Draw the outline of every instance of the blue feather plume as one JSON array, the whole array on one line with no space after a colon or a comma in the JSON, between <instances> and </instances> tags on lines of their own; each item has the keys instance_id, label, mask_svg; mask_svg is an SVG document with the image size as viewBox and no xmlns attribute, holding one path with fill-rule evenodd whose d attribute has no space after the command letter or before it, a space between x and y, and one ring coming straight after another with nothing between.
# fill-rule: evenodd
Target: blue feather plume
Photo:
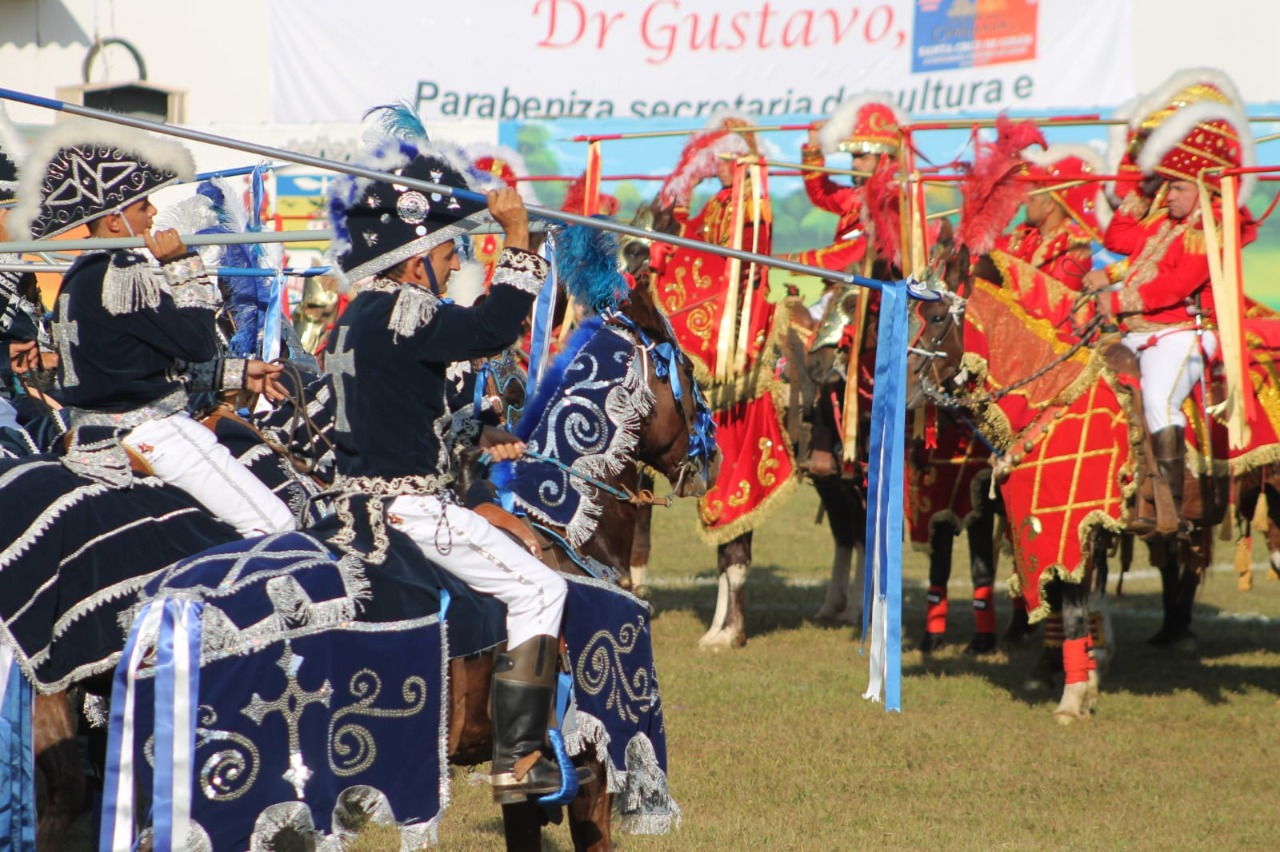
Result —
<instances>
[{"instance_id":1,"label":"blue feather plume","mask_svg":"<svg viewBox=\"0 0 1280 852\"><path fill-rule=\"evenodd\" d=\"M630 298L630 287L619 267L619 249L617 237L611 232L575 225L564 229L555 237L555 260L558 274L567 293L578 303L588 305L596 314L616 310Z\"/></svg>"},{"instance_id":2,"label":"blue feather plume","mask_svg":"<svg viewBox=\"0 0 1280 852\"><path fill-rule=\"evenodd\" d=\"M376 106L366 111L363 118L373 117L381 135L388 137L415 142L425 142L429 140L427 131L415 109L408 101L402 100L395 103Z\"/></svg>"},{"instance_id":3,"label":"blue feather plume","mask_svg":"<svg viewBox=\"0 0 1280 852\"><path fill-rule=\"evenodd\" d=\"M266 314L270 307L271 279L266 277L250 277L229 276L223 279L228 292L227 307L236 329L229 343L229 354L234 357L256 357L259 351L259 339ZM230 187L219 179L201 182L196 193L209 199L218 222L217 226L200 231L200 233L242 233L246 231L247 218L243 211L232 206L240 202L230 195ZM262 247L258 245L229 245L224 247L219 263L223 267L246 268L257 268L273 265L266 261Z\"/></svg>"}]
</instances>

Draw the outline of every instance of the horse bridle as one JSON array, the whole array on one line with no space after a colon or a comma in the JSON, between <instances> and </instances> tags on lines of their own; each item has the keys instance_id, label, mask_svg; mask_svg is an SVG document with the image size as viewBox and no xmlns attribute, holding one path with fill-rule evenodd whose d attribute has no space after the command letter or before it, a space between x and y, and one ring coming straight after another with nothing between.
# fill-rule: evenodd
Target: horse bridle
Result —
<instances>
[{"instance_id":1,"label":"horse bridle","mask_svg":"<svg viewBox=\"0 0 1280 852\"><path fill-rule=\"evenodd\" d=\"M1010 393L1034 382L1068 360L1091 343L1094 333L1098 331L1107 319L1101 314L1096 315L1077 330L1072 320L1073 330L1077 331L1078 340L1066 350L1029 375L985 395L958 399L942 391L943 381L931 382L923 372L932 366L934 378L938 379L936 362L947 355L939 349L950 336L960 332L965 309L965 300L954 294L944 293L952 303L947 316L947 327L930 341L931 349L913 345L924 333L923 326L914 336L907 352L920 356L924 360L915 372L920 380L922 391L927 399L942 407L972 407L997 402ZM967 370L961 368L953 380L959 386L968 380ZM1072 313L1081 300L1078 298L1072 308Z\"/></svg>"},{"instance_id":2,"label":"horse bridle","mask_svg":"<svg viewBox=\"0 0 1280 852\"><path fill-rule=\"evenodd\" d=\"M657 341L641 329L629 317L615 312L608 319L630 330L635 336L642 361L642 375L647 385L650 369L660 379L669 381L675 402L684 413L683 398L684 390L680 372L687 369L693 403L693 415L684 417L689 439L689 449L685 456L667 476L674 481L673 491L678 494L689 476L699 476L705 482L710 471L714 424L711 420L709 407L697 384L691 362L675 340ZM650 493L648 501L655 505L670 505L670 502L655 501Z\"/></svg>"},{"instance_id":3,"label":"horse bridle","mask_svg":"<svg viewBox=\"0 0 1280 852\"><path fill-rule=\"evenodd\" d=\"M909 320L909 341L907 352L922 358L921 362L914 372L920 382L921 389L927 399L941 406L956 406L956 400L941 390L943 382L939 375L939 362L945 359L947 354L941 347L952 337L961 333L966 304L966 300L956 294L944 291L943 298L950 302L944 323L928 342L927 348L922 345L926 325L915 312ZM933 376L926 375L926 370L931 372ZM962 370L958 377L965 375Z\"/></svg>"}]
</instances>

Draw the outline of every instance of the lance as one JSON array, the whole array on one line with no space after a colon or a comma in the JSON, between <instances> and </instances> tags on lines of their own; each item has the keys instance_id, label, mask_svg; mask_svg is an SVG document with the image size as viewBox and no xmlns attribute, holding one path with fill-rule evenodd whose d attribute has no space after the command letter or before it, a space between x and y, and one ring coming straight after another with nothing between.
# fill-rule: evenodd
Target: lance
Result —
<instances>
[{"instance_id":1,"label":"lance","mask_svg":"<svg viewBox=\"0 0 1280 852\"><path fill-rule=\"evenodd\" d=\"M594 143L594 142L675 137L710 131L714 132L715 128L701 128L694 130L642 131L627 133L584 135L563 138L558 141ZM764 125L723 128L740 134L763 132L794 131L809 130L810 124L792 124L790 125Z\"/></svg>"},{"instance_id":2,"label":"lance","mask_svg":"<svg viewBox=\"0 0 1280 852\"><path fill-rule=\"evenodd\" d=\"M646 131L627 133L584 135L563 138L558 141L577 142L592 142L675 137L707 132L709 127L680 130ZM1099 126L1126 125L1130 120L1119 118L1104 118L1097 114L1059 116L1034 116L1018 119L1035 121L1039 125L1050 127ZM905 129L912 131L936 131L994 127L998 119L994 117L929 120L911 123ZM785 125L765 125L728 128L736 133L747 133L809 130L812 124L789 124ZM1280 117L1272 116L1247 117L1250 123L1263 123L1280 121Z\"/></svg>"},{"instance_id":3,"label":"lance","mask_svg":"<svg viewBox=\"0 0 1280 852\"><path fill-rule=\"evenodd\" d=\"M189 247L224 245L244 245L248 244L313 242L333 240L334 234L331 229L199 234L180 235L183 243ZM0 242L0 253L31 254L55 250L72 251L133 249L146 247L143 237L117 237L110 238L52 239Z\"/></svg>"},{"instance_id":4,"label":"lance","mask_svg":"<svg viewBox=\"0 0 1280 852\"><path fill-rule=\"evenodd\" d=\"M234 233L185 234L179 236L187 247L278 243L307 243L331 241L335 235L332 229L323 228L310 230L258 231ZM117 237L111 238L50 239L0 242L0 253L29 254L42 254L50 252L133 249L146 247L143 237ZM485 224L469 232L474 235L501 234L502 230L494 224ZM546 231L545 223L535 222L530 225L531 233Z\"/></svg>"},{"instance_id":5,"label":"lance","mask_svg":"<svg viewBox=\"0 0 1280 852\"><path fill-rule=\"evenodd\" d=\"M802 172L808 171L829 174L867 178L871 177L873 173L863 171L780 161L751 157L749 161L760 163L771 168L787 169ZM729 154L721 154L720 159L736 159L739 155Z\"/></svg>"},{"instance_id":6,"label":"lance","mask_svg":"<svg viewBox=\"0 0 1280 852\"><path fill-rule=\"evenodd\" d=\"M278 270L269 268L217 267L211 272L219 277L270 277L280 274L291 277L311 277L329 274L333 269L329 266L306 267ZM0 271L65 274L71 267L70 263L42 263L0 262Z\"/></svg>"},{"instance_id":7,"label":"lance","mask_svg":"<svg viewBox=\"0 0 1280 852\"><path fill-rule=\"evenodd\" d=\"M241 151L271 160L281 160L328 171L343 173L376 181L391 182L431 194L451 196L481 204L487 203L487 196L481 193L393 174L353 164L340 162L210 133L114 113L0 87L0 98L65 113L135 128L141 130ZM590 217L533 205L525 205L530 215L649 240L653 240L692 250L760 264L792 272L880 290L885 282L851 274L813 267L784 259L730 249L698 240L657 232L607 219ZM933 299L937 296L921 285L907 288L915 299Z\"/></svg>"}]
</instances>

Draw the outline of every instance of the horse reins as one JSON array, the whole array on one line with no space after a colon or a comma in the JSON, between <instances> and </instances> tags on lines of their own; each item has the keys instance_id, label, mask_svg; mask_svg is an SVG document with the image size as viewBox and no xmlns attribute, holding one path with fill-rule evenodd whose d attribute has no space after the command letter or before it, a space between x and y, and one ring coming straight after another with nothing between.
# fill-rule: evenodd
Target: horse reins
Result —
<instances>
[{"instance_id":1,"label":"horse reins","mask_svg":"<svg viewBox=\"0 0 1280 852\"><path fill-rule=\"evenodd\" d=\"M526 448L523 456L551 464L566 473L583 481L623 502L638 506L650 505L668 507L672 506L672 497L658 498L649 490L642 488L633 493L628 489L615 487L585 473L581 472L553 457Z\"/></svg>"},{"instance_id":2,"label":"horse reins","mask_svg":"<svg viewBox=\"0 0 1280 852\"><path fill-rule=\"evenodd\" d=\"M922 390L933 403L947 407L963 406L973 407L997 402L1009 394L1036 381L1070 359L1091 342L1094 334L1106 322L1106 317L1098 313L1079 330L1079 339L1064 352L1027 376L992 392L977 396L955 397L944 393L922 382ZM936 360L945 356L938 349L949 336L958 332L960 327L957 317L964 315L963 301L959 308L949 312L949 323L946 331L931 341L932 349L909 348L909 352L919 355L926 359L917 371L917 375L921 375L926 367L933 365L936 379Z\"/></svg>"}]
</instances>

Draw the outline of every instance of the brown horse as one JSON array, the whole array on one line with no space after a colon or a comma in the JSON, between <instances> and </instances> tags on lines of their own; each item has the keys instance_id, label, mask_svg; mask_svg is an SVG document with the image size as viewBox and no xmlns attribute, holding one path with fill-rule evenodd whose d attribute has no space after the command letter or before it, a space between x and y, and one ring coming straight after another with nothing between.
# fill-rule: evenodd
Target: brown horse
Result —
<instances>
[{"instance_id":1,"label":"brown horse","mask_svg":"<svg viewBox=\"0 0 1280 852\"><path fill-rule=\"evenodd\" d=\"M696 428L697 411L693 365L681 352L678 361L678 384L684 389L677 401L673 378L661 378L651 362L657 355L652 344L669 344L679 351L666 320L653 303L647 288L637 287L621 312L650 342L636 342L654 405L643 426L633 462L604 482L625 494L643 495L653 488L642 481L641 466L667 478L677 497L699 497L715 479L719 460L692 456L690 439ZM489 759L490 747L488 692L493 657L485 655L475 659L454 659L450 665L452 711L449 734L450 761L471 766ZM607 498L594 535L580 548L580 553L626 573L640 516L653 506L642 496L638 499ZM611 806L602 764L584 756L575 762L593 768L596 780L582 789L569 808L570 829L576 849L598 851L612 848L610 829ZM541 808L528 803L504 806L504 824L509 849L540 849L540 828L546 818ZM544 562L558 570L583 574L559 543L531 529L537 544L519 531L516 539L536 548ZM555 531L563 539L568 533L561 527Z\"/></svg>"},{"instance_id":2,"label":"brown horse","mask_svg":"<svg viewBox=\"0 0 1280 852\"><path fill-rule=\"evenodd\" d=\"M1134 467L1127 405L1122 397L1124 390L1099 354L1062 343L1047 322L1028 315L1010 294L980 279L962 284L960 292L946 291L943 301L919 303L912 319L912 352L908 360L908 406L918 406L928 397L940 405L960 408L1001 453L995 467L1014 540L1018 578L1033 624L1055 611L1063 612L1065 637L1073 654L1056 718L1066 723L1089 716L1098 686L1096 670L1086 671L1082 653L1088 642L1088 599L1104 532L1122 530L1127 517L1126 486Z\"/></svg>"}]
</instances>

